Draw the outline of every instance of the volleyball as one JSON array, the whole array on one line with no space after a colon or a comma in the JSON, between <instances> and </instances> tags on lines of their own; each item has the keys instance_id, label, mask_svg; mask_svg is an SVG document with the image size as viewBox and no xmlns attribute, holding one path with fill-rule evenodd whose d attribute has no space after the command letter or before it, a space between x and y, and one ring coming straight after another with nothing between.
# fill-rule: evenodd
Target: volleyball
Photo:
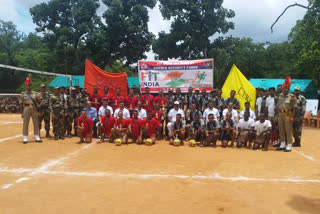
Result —
<instances>
[{"instance_id":1,"label":"volleyball","mask_svg":"<svg viewBox=\"0 0 320 214\"><path fill-rule=\"evenodd\" d=\"M180 146L181 142L179 139L175 139L173 143L175 146Z\"/></svg>"},{"instance_id":2,"label":"volleyball","mask_svg":"<svg viewBox=\"0 0 320 214\"><path fill-rule=\"evenodd\" d=\"M195 147L196 145L196 141L195 140L191 140L190 139L189 144L191 147Z\"/></svg>"},{"instance_id":3,"label":"volleyball","mask_svg":"<svg viewBox=\"0 0 320 214\"><path fill-rule=\"evenodd\" d=\"M145 143L146 145L151 146L152 144L152 139L150 138L148 138Z\"/></svg>"},{"instance_id":4,"label":"volleyball","mask_svg":"<svg viewBox=\"0 0 320 214\"><path fill-rule=\"evenodd\" d=\"M120 138L119 138L115 140L115 145L117 146L121 146L121 142L122 143Z\"/></svg>"}]
</instances>

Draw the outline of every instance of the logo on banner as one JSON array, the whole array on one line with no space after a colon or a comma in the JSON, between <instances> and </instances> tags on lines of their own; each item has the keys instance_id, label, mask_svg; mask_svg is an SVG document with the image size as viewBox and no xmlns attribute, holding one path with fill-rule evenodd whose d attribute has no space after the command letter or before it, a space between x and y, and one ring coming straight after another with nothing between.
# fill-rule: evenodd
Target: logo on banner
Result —
<instances>
[{"instance_id":1,"label":"logo on banner","mask_svg":"<svg viewBox=\"0 0 320 214\"><path fill-rule=\"evenodd\" d=\"M150 71L146 72L141 72L141 79L143 83L143 86L146 87L158 87L160 86L158 82L158 77L156 76L160 73L159 72L155 72Z\"/></svg>"},{"instance_id":2,"label":"logo on banner","mask_svg":"<svg viewBox=\"0 0 320 214\"><path fill-rule=\"evenodd\" d=\"M146 70L147 68L147 66L144 62L141 66L142 71L143 70Z\"/></svg>"}]
</instances>

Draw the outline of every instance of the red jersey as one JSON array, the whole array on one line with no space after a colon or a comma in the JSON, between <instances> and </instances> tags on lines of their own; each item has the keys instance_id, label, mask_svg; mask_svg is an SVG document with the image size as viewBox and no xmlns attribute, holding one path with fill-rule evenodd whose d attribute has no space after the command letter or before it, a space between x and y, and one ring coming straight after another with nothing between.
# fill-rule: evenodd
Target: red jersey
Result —
<instances>
[{"instance_id":1,"label":"red jersey","mask_svg":"<svg viewBox=\"0 0 320 214\"><path fill-rule=\"evenodd\" d=\"M137 97L135 96L132 97L128 96L125 101L125 105L126 103L127 108L129 111L133 111L136 107L138 102L139 101Z\"/></svg>"},{"instance_id":2,"label":"red jersey","mask_svg":"<svg viewBox=\"0 0 320 214\"><path fill-rule=\"evenodd\" d=\"M153 99L153 104L158 103L159 103L160 107L165 106L163 105L167 105L167 101L165 97L161 96L163 97L160 97L158 96Z\"/></svg>"},{"instance_id":3,"label":"red jersey","mask_svg":"<svg viewBox=\"0 0 320 214\"><path fill-rule=\"evenodd\" d=\"M86 119L84 119L80 116L79 118L78 116L77 122L77 126L84 127L83 134L83 136L87 137L87 135L88 135L91 128L93 128L93 122L91 118L90 117L86 117Z\"/></svg>"},{"instance_id":4,"label":"red jersey","mask_svg":"<svg viewBox=\"0 0 320 214\"><path fill-rule=\"evenodd\" d=\"M122 120L118 119L116 119L116 121L114 125L114 127L119 128L127 128L128 126L128 121L127 120L123 118ZM123 133L127 131L122 131Z\"/></svg>"},{"instance_id":5,"label":"red jersey","mask_svg":"<svg viewBox=\"0 0 320 214\"><path fill-rule=\"evenodd\" d=\"M109 136L111 135L111 130L113 127L115 123L116 119L114 117L110 116L110 118L108 118L104 115L103 117L102 115L101 122L103 124L104 130L104 134L105 134Z\"/></svg>"},{"instance_id":6,"label":"red jersey","mask_svg":"<svg viewBox=\"0 0 320 214\"><path fill-rule=\"evenodd\" d=\"M143 125L143 120L139 119L139 117L136 121L134 118L130 118L132 119L129 119L129 124L127 125L131 125L131 129L135 137L138 138L140 135L141 129Z\"/></svg>"},{"instance_id":7,"label":"red jersey","mask_svg":"<svg viewBox=\"0 0 320 214\"><path fill-rule=\"evenodd\" d=\"M146 127L147 128L148 136L150 139L151 137L156 135L156 130L160 125L160 123L154 118L153 118L150 120L149 121L147 117L144 121L144 125L143 123L144 127Z\"/></svg>"},{"instance_id":8,"label":"red jersey","mask_svg":"<svg viewBox=\"0 0 320 214\"><path fill-rule=\"evenodd\" d=\"M89 98L92 103L92 107L96 108L97 112L98 112L100 107L101 101L101 97L97 94L91 94Z\"/></svg>"},{"instance_id":9,"label":"red jersey","mask_svg":"<svg viewBox=\"0 0 320 214\"><path fill-rule=\"evenodd\" d=\"M161 117L162 119L162 115L163 115L161 110L158 111L154 110L152 112L152 117L156 119L156 120L160 122L162 121Z\"/></svg>"},{"instance_id":10,"label":"red jersey","mask_svg":"<svg viewBox=\"0 0 320 214\"><path fill-rule=\"evenodd\" d=\"M112 99L113 110L114 110L118 109L121 101L125 102L124 101L126 100L122 97L124 96L118 96L120 97L114 96Z\"/></svg>"},{"instance_id":11,"label":"red jersey","mask_svg":"<svg viewBox=\"0 0 320 214\"><path fill-rule=\"evenodd\" d=\"M112 101L113 97L109 94L105 95L107 94L103 95L101 98L101 101L106 100L108 100L108 104L110 105Z\"/></svg>"},{"instance_id":12,"label":"red jersey","mask_svg":"<svg viewBox=\"0 0 320 214\"><path fill-rule=\"evenodd\" d=\"M148 113L148 111L152 111L153 105L152 105L154 97L153 96L149 94L148 96L146 95L142 95L141 97L141 101L143 105L143 107Z\"/></svg>"}]
</instances>

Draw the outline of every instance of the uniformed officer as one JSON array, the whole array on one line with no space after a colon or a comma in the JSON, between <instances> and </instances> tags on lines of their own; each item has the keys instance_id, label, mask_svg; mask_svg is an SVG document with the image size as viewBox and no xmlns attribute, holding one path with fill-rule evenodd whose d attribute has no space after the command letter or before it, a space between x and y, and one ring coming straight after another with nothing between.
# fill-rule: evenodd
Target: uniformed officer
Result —
<instances>
[{"instance_id":1,"label":"uniformed officer","mask_svg":"<svg viewBox=\"0 0 320 214\"><path fill-rule=\"evenodd\" d=\"M80 111L81 111L86 108L87 102L88 100L89 102L89 97L86 92L87 92L86 89L87 88L83 88L81 91L81 95L79 97L79 105Z\"/></svg>"},{"instance_id":2,"label":"uniformed officer","mask_svg":"<svg viewBox=\"0 0 320 214\"><path fill-rule=\"evenodd\" d=\"M277 113L277 118L279 126L280 141L281 143L277 150L283 150L286 152L291 152L292 146L292 126L294 119L297 105L295 95L289 93L290 85L291 84L285 83L283 86L283 90L279 97L279 99L277 105L278 115ZM287 144L286 146L286 142L287 140Z\"/></svg>"},{"instance_id":3,"label":"uniformed officer","mask_svg":"<svg viewBox=\"0 0 320 214\"><path fill-rule=\"evenodd\" d=\"M66 106L65 119L65 123L67 131L67 133L66 137L70 138L72 137L71 133L72 129L72 123L76 124L77 121L77 119L79 116L78 111L79 113L79 98L76 93L76 89L73 87L70 89L72 90L71 95L68 95L66 101ZM75 126L74 125L76 131L76 125Z\"/></svg>"},{"instance_id":4,"label":"uniformed officer","mask_svg":"<svg viewBox=\"0 0 320 214\"><path fill-rule=\"evenodd\" d=\"M59 88L57 85L54 89L54 93L50 98L49 102L50 106L50 112L52 120L54 137L55 140L62 139L64 139L64 132L65 134L64 125L64 116L65 106L63 98L59 92Z\"/></svg>"},{"instance_id":5,"label":"uniformed officer","mask_svg":"<svg viewBox=\"0 0 320 214\"><path fill-rule=\"evenodd\" d=\"M295 141L292 146L295 147L300 147L301 145L301 141L302 125L304 116L306 109L306 99L304 96L300 94L300 86L296 86L294 92L296 99L297 106L296 113L294 118L293 129L293 134Z\"/></svg>"},{"instance_id":6,"label":"uniformed officer","mask_svg":"<svg viewBox=\"0 0 320 214\"><path fill-rule=\"evenodd\" d=\"M39 117L38 115L39 123L39 130L41 130L42 119L43 121L44 119L46 134L47 139L53 137L49 134L50 128L50 115L49 102L50 96L48 92L46 92L46 86L43 84L41 84L40 87L41 92L40 97L41 103L40 101L39 110Z\"/></svg>"},{"instance_id":7,"label":"uniformed officer","mask_svg":"<svg viewBox=\"0 0 320 214\"><path fill-rule=\"evenodd\" d=\"M35 141L40 143L43 141L40 139L39 124L38 117L37 106L40 102L40 98L39 95L35 92L31 90L32 88L32 82L29 74L28 78L25 82L26 91L21 93L20 98L20 110L21 116L23 119L23 142L24 144L28 143L28 130L30 117L32 117L33 124L34 130Z\"/></svg>"}]
</instances>

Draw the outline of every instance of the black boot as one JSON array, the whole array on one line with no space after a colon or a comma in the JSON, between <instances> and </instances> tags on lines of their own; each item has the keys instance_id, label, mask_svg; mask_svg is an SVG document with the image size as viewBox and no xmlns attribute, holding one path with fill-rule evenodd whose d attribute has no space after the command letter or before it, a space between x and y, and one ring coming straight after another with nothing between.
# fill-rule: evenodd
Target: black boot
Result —
<instances>
[{"instance_id":1,"label":"black boot","mask_svg":"<svg viewBox=\"0 0 320 214\"><path fill-rule=\"evenodd\" d=\"M56 134L54 137L54 140L58 140L59 138L58 134L57 136Z\"/></svg>"},{"instance_id":2,"label":"black boot","mask_svg":"<svg viewBox=\"0 0 320 214\"><path fill-rule=\"evenodd\" d=\"M66 138L62 135L58 137L60 138L58 139L64 140Z\"/></svg>"},{"instance_id":3,"label":"black boot","mask_svg":"<svg viewBox=\"0 0 320 214\"><path fill-rule=\"evenodd\" d=\"M46 138L52 138L52 137L49 132L50 131L46 131Z\"/></svg>"},{"instance_id":4,"label":"black boot","mask_svg":"<svg viewBox=\"0 0 320 214\"><path fill-rule=\"evenodd\" d=\"M292 147L301 147L300 141L301 140L296 138L294 144L293 142Z\"/></svg>"}]
</instances>

